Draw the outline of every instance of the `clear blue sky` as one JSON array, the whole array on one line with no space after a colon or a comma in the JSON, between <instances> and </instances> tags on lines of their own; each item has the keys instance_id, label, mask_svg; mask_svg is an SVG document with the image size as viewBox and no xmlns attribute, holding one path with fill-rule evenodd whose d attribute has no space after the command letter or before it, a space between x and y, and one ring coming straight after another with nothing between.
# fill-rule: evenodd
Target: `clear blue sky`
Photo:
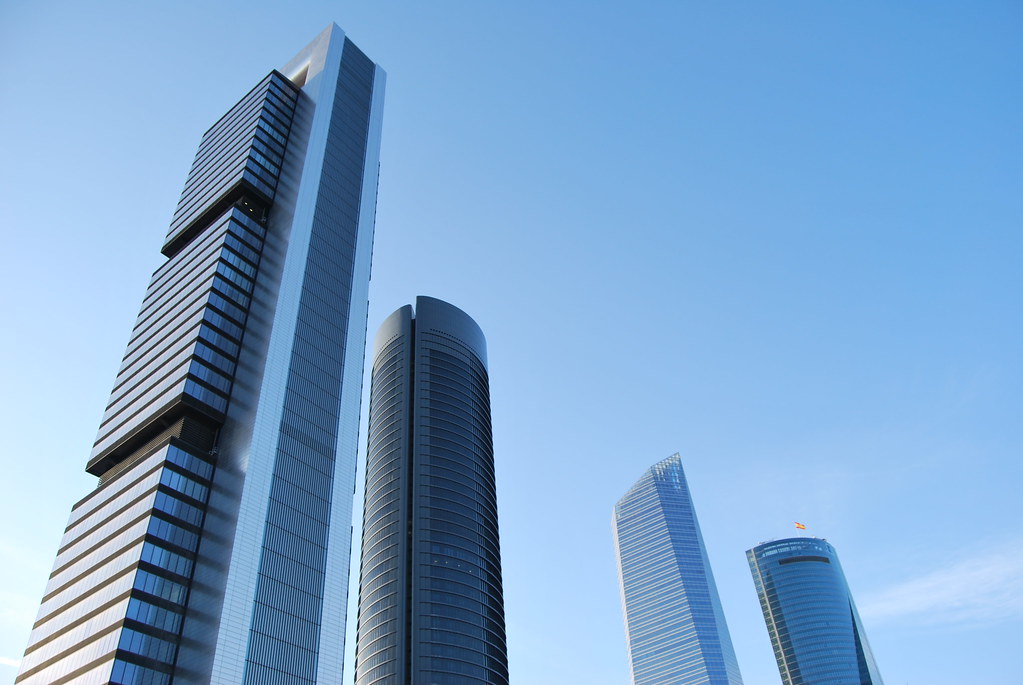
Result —
<instances>
[{"instance_id":1,"label":"clear blue sky","mask_svg":"<svg viewBox=\"0 0 1023 685\"><path fill-rule=\"evenodd\" d=\"M746 685L780 682L743 551L756 543L791 534L796 519L837 546L886 683L1017 685L1023 677L1023 391L1023 90L1023 6L1018 2L485 2L30 2L0 3L0 254L3 465L0 496L0 680L13 679L71 505L94 485L82 469L169 219L202 132L270 69L281 65L332 20L389 72L369 332L391 311L422 293L449 300L473 315L489 338L512 678L515 685L626 685L628 673L610 529L611 507L649 465L677 451L682 454Z\"/></svg>"}]
</instances>

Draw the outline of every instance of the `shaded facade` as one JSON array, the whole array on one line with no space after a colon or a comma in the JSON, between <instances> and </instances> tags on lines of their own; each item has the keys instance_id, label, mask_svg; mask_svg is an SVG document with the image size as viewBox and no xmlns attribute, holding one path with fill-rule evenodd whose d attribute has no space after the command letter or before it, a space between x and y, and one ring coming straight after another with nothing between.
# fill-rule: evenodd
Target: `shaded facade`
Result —
<instances>
[{"instance_id":1,"label":"shaded facade","mask_svg":"<svg viewBox=\"0 0 1023 685\"><path fill-rule=\"evenodd\" d=\"M153 275L86 468L99 478L98 488L74 506L21 667L17 683L325 683L341 681L354 480L383 95L383 72L333 25L281 69L268 74L204 134L161 252L168 258Z\"/></svg>"},{"instance_id":2,"label":"shaded facade","mask_svg":"<svg viewBox=\"0 0 1023 685\"><path fill-rule=\"evenodd\" d=\"M799 537L764 543L746 552L781 676L784 685L882 685L882 681L834 548L824 539Z\"/></svg>"},{"instance_id":3,"label":"shaded facade","mask_svg":"<svg viewBox=\"0 0 1023 685\"><path fill-rule=\"evenodd\" d=\"M507 684L508 674L486 347L484 336L475 322L462 311L440 300L419 296L414 309L407 305L394 312L381 326L375 339L369 424L356 661L356 685Z\"/></svg>"},{"instance_id":4,"label":"shaded facade","mask_svg":"<svg viewBox=\"0 0 1023 685\"><path fill-rule=\"evenodd\" d=\"M681 457L676 454L651 467L616 504L612 520L632 681L634 685L741 685L742 681L684 472Z\"/></svg>"}]
</instances>

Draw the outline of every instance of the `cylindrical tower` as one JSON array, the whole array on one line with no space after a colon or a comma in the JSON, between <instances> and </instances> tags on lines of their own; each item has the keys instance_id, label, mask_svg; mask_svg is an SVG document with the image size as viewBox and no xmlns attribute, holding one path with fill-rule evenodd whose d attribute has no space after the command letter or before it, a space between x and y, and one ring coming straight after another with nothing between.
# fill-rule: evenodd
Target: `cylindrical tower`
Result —
<instances>
[{"instance_id":1,"label":"cylindrical tower","mask_svg":"<svg viewBox=\"0 0 1023 685\"><path fill-rule=\"evenodd\" d=\"M883 685L835 550L826 540L817 538L790 538L761 544L746 552L782 679L784 685Z\"/></svg>"},{"instance_id":2,"label":"cylindrical tower","mask_svg":"<svg viewBox=\"0 0 1023 685\"><path fill-rule=\"evenodd\" d=\"M418 297L415 308L403 306L384 321L376 336L371 393L356 661L356 685L450 682L506 685L508 678L489 392L485 338L476 323L462 311L438 299Z\"/></svg>"}]
</instances>

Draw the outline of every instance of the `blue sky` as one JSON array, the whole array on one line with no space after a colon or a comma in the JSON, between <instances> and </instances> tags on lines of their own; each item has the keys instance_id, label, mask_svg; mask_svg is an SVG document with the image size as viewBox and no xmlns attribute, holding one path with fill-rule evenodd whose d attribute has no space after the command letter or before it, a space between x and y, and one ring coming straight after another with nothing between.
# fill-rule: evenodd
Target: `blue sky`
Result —
<instances>
[{"instance_id":1,"label":"blue sky","mask_svg":"<svg viewBox=\"0 0 1023 685\"><path fill-rule=\"evenodd\" d=\"M796 519L836 545L886 683L1011 685L1020 682L1023 623L1023 364L1020 352L1023 333L1023 128L1023 7L1013 2L517 2L372 2L0 3L0 231L0 312L7 334L0 338L5 477L0 484L0 680L13 680L70 506L95 485L82 469L161 241L202 132L252 86L334 20L388 73L369 331L419 293L447 299L477 319L489 340L512 679L520 685L622 685L629 680L610 531L611 507L650 464L681 452L745 683L780 682L743 552L758 542L789 535Z\"/></svg>"}]
</instances>

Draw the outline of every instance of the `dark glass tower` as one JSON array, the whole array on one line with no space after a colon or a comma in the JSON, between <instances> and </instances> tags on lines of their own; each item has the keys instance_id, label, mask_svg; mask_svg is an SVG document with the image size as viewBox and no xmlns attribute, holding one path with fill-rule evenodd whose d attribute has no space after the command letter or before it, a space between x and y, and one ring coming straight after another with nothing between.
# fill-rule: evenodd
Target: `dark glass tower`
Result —
<instances>
[{"instance_id":1,"label":"dark glass tower","mask_svg":"<svg viewBox=\"0 0 1023 685\"><path fill-rule=\"evenodd\" d=\"M419 296L414 310L406 305L387 318L378 331L375 342L370 410L356 659L356 685L507 684L508 675L485 336L464 312L440 300Z\"/></svg>"},{"instance_id":2,"label":"dark glass tower","mask_svg":"<svg viewBox=\"0 0 1023 685\"><path fill-rule=\"evenodd\" d=\"M86 469L99 478L98 488L74 506L21 667L17 683L106 683L160 685L167 683L340 683L351 537L350 533L382 110L384 73L332 25L283 68L267 75L204 135L162 249L167 259L152 277Z\"/></svg>"},{"instance_id":3,"label":"dark glass tower","mask_svg":"<svg viewBox=\"0 0 1023 685\"><path fill-rule=\"evenodd\" d=\"M679 454L675 454L651 467L616 504L612 519L630 665L633 685L741 685L742 681Z\"/></svg>"},{"instance_id":4,"label":"dark glass tower","mask_svg":"<svg viewBox=\"0 0 1023 685\"><path fill-rule=\"evenodd\" d=\"M784 685L883 685L835 550L825 539L807 538L785 539L761 544L746 552L781 676Z\"/></svg>"}]
</instances>

